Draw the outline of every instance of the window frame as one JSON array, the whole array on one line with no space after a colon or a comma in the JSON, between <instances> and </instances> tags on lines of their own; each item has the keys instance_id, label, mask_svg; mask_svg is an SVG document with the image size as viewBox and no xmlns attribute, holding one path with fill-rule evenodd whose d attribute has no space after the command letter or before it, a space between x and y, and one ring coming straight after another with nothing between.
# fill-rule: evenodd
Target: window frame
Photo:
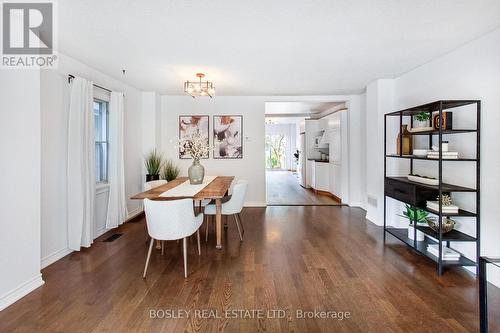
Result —
<instances>
[{"instance_id":1,"label":"window frame","mask_svg":"<svg viewBox=\"0 0 500 333\"><path fill-rule=\"evenodd\" d=\"M105 114L106 126L106 137L104 141L97 141L94 135L94 155L96 154L96 150L98 145L106 145L106 152L105 175L106 175L105 179L95 179L96 186L105 186L109 184L109 124L110 112L109 110L110 98L109 94L104 93L101 89L95 88L94 89L93 103L100 103L100 104L104 103L106 106ZM95 168L96 175L98 169L96 163ZM94 132L96 129L96 125L94 120Z\"/></svg>"}]
</instances>

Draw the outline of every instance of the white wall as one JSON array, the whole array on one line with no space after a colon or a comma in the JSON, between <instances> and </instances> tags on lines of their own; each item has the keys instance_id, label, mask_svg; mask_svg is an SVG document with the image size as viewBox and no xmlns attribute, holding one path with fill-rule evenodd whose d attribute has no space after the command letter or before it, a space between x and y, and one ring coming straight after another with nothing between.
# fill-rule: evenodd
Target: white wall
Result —
<instances>
[{"instance_id":1,"label":"white wall","mask_svg":"<svg viewBox=\"0 0 500 333\"><path fill-rule=\"evenodd\" d=\"M0 178L0 208L2 215L0 222L0 265L1 269L0 280L0 311L4 308L44 283L40 273L40 90L40 74L38 70L3 70L0 76L0 100L2 104L0 110L0 156L2 156Z\"/></svg>"},{"instance_id":2,"label":"white wall","mask_svg":"<svg viewBox=\"0 0 500 333\"><path fill-rule=\"evenodd\" d=\"M384 141L384 114L394 110L393 102L394 86L393 80L384 79L380 79L369 84L366 89L366 156L366 207L367 213L366 218L376 224L383 225L383 203L384 197L383 193L384 185L383 157L384 151L383 145ZM389 133L388 137L392 137Z\"/></svg>"},{"instance_id":3,"label":"white wall","mask_svg":"<svg viewBox=\"0 0 500 333\"><path fill-rule=\"evenodd\" d=\"M213 115L243 115L243 159L217 160L213 159L213 153L210 154L210 159L200 161L205 167L206 175L232 175L239 179L245 179L250 181L246 205L266 206L265 183L265 114L264 101L262 97L234 97L218 96L214 99L204 98L198 98L194 99L188 96L162 96L162 112L161 116L162 126L162 145L167 157L172 159L175 163L181 167L181 175L186 175L191 161L178 159L178 150L175 145L178 135L178 116L183 115L210 115L210 131L213 131ZM212 144L212 136L209 140Z\"/></svg>"},{"instance_id":4,"label":"white wall","mask_svg":"<svg viewBox=\"0 0 500 333\"><path fill-rule=\"evenodd\" d=\"M154 148L161 150L161 125L162 127L161 118L161 96L155 92L142 92L141 109L143 117L142 118L142 151L144 156ZM145 167L143 171L145 172Z\"/></svg>"},{"instance_id":5,"label":"white wall","mask_svg":"<svg viewBox=\"0 0 500 333\"><path fill-rule=\"evenodd\" d=\"M366 119L367 115L366 98L366 92L360 95L359 94L360 104L360 109L358 122L359 126L359 153L360 157L359 161L361 169L359 172L360 176L359 181L359 191L358 196L359 202L359 206L365 210L367 210L367 174L366 170L367 166L367 155L366 151L367 135L367 124Z\"/></svg>"},{"instance_id":6,"label":"white wall","mask_svg":"<svg viewBox=\"0 0 500 333\"><path fill-rule=\"evenodd\" d=\"M183 174L186 174L190 163L189 160L179 160L177 150L172 141L178 137L178 116L184 114L188 115L193 114L205 115L224 114L240 114L244 116L244 160L203 160L202 164L205 165L207 174L230 174L240 178L248 179L252 181L249 191L247 205L265 205L266 200L265 189L265 102L298 102L302 101L315 102L346 102L351 107L348 112L352 112L353 119L359 119L360 103L358 95L347 95L317 96L217 96L213 99L205 98L198 98L194 99L187 96L162 96L162 111L161 115L162 129L162 149L166 152L167 156L174 159L182 169ZM349 192L355 193L354 198L361 197L361 187L360 182L362 169L357 172L349 172ZM347 142L359 134L359 123L348 123ZM352 156L354 162L360 160L362 151L360 150L349 156L349 164ZM360 205L357 201L353 205Z\"/></svg>"},{"instance_id":7,"label":"white wall","mask_svg":"<svg viewBox=\"0 0 500 333\"><path fill-rule=\"evenodd\" d=\"M350 206L363 207L363 200L364 196L362 194L365 190L364 182L365 176L362 161L364 157L364 147L365 143L364 139L365 135L362 115L364 111L364 102L360 95L353 95L346 103L347 111L342 119L342 161L348 160L349 164L342 163L342 175L343 181L346 180L343 186L343 193L347 193L349 196L342 195L342 201L348 203Z\"/></svg>"},{"instance_id":8,"label":"white wall","mask_svg":"<svg viewBox=\"0 0 500 333\"><path fill-rule=\"evenodd\" d=\"M481 141L481 242L481 255L500 255L500 226L497 222L497 218L500 214L500 207L497 202L498 192L500 185L500 160L498 153L500 114L500 28L490 33L448 54L411 71L389 82L387 89L380 91L380 81L374 82L367 87L366 101L367 105L367 160L377 159L377 164L369 163L367 167L367 192L369 196L382 197L383 189L376 179L382 179L379 168L381 164L375 155L382 156L379 150L383 145L383 128L380 124L384 113L441 99L478 99L482 101ZM448 162L445 166L444 180L452 179L459 184L474 186L474 166L463 162ZM466 154L474 153L470 141L475 138L468 133L467 136L448 136L452 148ZM463 127L473 125L473 118L464 110L451 110ZM472 209L474 205L474 198L469 195L457 196L458 201L461 206ZM381 225L381 210L384 206L379 203L378 208L371 211L370 220ZM473 220L460 220L459 228L466 232L474 232ZM474 247L470 244L461 246L461 250L467 255L474 259ZM392 172L401 172L401 163L392 162L388 166ZM422 162L417 167L426 172L436 172L429 165ZM500 285L500 274L493 274L489 276L495 284ZM396 140L395 132L388 135L388 142ZM380 104L393 105L389 108L380 108ZM370 126L377 122L379 126Z\"/></svg>"},{"instance_id":9,"label":"white wall","mask_svg":"<svg viewBox=\"0 0 500 333\"><path fill-rule=\"evenodd\" d=\"M89 79L100 85L112 90L124 92L125 96L125 148L125 185L127 198L140 191L143 176L141 167L142 163L141 94L137 89L126 85L72 58L60 54L58 70L43 70L40 75L41 103L41 122L42 126L41 135L42 156L41 171L42 176L41 217L41 258L43 267L59 259L70 252L67 247L66 190L67 129L67 113L69 86L67 81L69 73ZM104 223L107 201L107 188L97 189L96 198L96 236L105 232ZM140 202L128 200L127 205L130 214L137 212L141 207Z\"/></svg>"}]
</instances>

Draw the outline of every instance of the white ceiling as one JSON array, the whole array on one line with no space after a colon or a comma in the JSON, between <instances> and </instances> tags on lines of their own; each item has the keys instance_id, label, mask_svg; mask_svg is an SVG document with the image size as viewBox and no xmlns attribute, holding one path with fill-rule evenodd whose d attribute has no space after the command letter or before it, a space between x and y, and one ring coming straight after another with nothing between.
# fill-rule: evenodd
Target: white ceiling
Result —
<instances>
[{"instance_id":1,"label":"white ceiling","mask_svg":"<svg viewBox=\"0 0 500 333\"><path fill-rule=\"evenodd\" d=\"M295 124L297 125L305 121L305 117L266 117L266 125L267 123L274 124Z\"/></svg>"},{"instance_id":2,"label":"white ceiling","mask_svg":"<svg viewBox=\"0 0 500 333\"><path fill-rule=\"evenodd\" d=\"M266 116L269 115L282 115L280 116L291 115L304 116L318 114L326 111L344 103L342 102L265 102L265 112Z\"/></svg>"},{"instance_id":3,"label":"white ceiling","mask_svg":"<svg viewBox=\"0 0 500 333\"><path fill-rule=\"evenodd\" d=\"M209 1L175 0L126 1L122 0L65 0L57 2L60 51L142 90L155 91L165 94L182 94L183 81L195 78L195 72L206 72L207 79L215 81L218 95L308 95L353 93L362 91L367 83L380 77L395 77L447 52L500 26L500 0L311 0L295 1L291 0L255 1L216 0ZM127 70L125 78L120 74L123 68Z\"/></svg>"}]
</instances>

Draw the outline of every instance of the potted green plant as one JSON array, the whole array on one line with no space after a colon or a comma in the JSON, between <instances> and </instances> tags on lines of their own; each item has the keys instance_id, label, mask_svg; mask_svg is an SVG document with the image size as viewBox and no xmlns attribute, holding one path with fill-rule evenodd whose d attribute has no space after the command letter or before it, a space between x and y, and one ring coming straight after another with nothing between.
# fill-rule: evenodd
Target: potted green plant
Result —
<instances>
[{"instance_id":1,"label":"potted green plant","mask_svg":"<svg viewBox=\"0 0 500 333\"><path fill-rule=\"evenodd\" d=\"M162 172L162 179L169 181L171 181L177 178L180 172L180 168L174 164L171 160L166 160L163 167Z\"/></svg>"},{"instance_id":2,"label":"potted green plant","mask_svg":"<svg viewBox=\"0 0 500 333\"><path fill-rule=\"evenodd\" d=\"M430 127L429 121L430 119L430 113L422 111L414 116L413 127L414 128L426 128Z\"/></svg>"},{"instance_id":3,"label":"potted green plant","mask_svg":"<svg viewBox=\"0 0 500 333\"><path fill-rule=\"evenodd\" d=\"M156 149L152 149L145 158L145 165L147 173L146 176L146 181L148 182L154 180L159 180L160 178L160 173L163 163L163 158L161 154L156 151Z\"/></svg>"},{"instance_id":4,"label":"potted green plant","mask_svg":"<svg viewBox=\"0 0 500 333\"><path fill-rule=\"evenodd\" d=\"M408 238L413 240L415 235L413 223L416 219L417 225L420 223L426 224L426 219L429 213L419 208L414 208L407 204L405 204L405 209L400 216L405 218L409 220L408 231ZM417 241L423 241L425 236L423 233L417 230Z\"/></svg>"}]
</instances>

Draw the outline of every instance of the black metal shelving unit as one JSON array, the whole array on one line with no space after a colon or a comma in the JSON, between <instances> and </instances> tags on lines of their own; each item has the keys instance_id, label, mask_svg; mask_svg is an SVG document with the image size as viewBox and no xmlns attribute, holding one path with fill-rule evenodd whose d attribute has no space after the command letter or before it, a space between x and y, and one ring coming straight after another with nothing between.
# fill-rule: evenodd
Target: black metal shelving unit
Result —
<instances>
[{"instance_id":1,"label":"black metal shelving unit","mask_svg":"<svg viewBox=\"0 0 500 333\"><path fill-rule=\"evenodd\" d=\"M477 100L442 100L386 114L384 120L384 242L387 232L418 252L434 261L437 265L438 274L442 275L445 267L456 266L478 266L480 254L480 124L481 102ZM443 111L468 105L475 105L476 117L476 127L471 129L444 129L440 126L437 130L416 132L411 134L420 136L424 135L428 136L429 150L433 144L433 140L437 136L438 147L442 147L443 135L457 135L465 133L475 133L476 141L476 158L443 159L441 148L437 159L410 155L402 155L403 148L402 127L404 117L410 117L410 126L413 127L413 116L422 112L428 112L432 118L432 112L439 112L439 119L443 119ZM438 216L439 226L438 233L429 227L419 226L414 220L414 240L408 238L407 229L387 227L387 196L408 204L415 208L420 208ZM391 158L410 160L410 173L413 173L414 160L427 160L437 162L439 185L427 185L411 181L404 177L387 177L387 160ZM458 213L452 214L442 212L442 203L439 201L439 211L434 211L426 208L425 200L433 200L440 195L454 192L464 192L475 193L476 199L476 212L471 212L460 209ZM476 163L476 187L472 188L442 183L443 163L450 163L467 162ZM476 246L476 258L472 260L460 253L460 259L453 261L443 260L443 241L450 248L450 242L474 242ZM464 217L476 220L476 232L474 237L455 229L443 235L442 228L442 217ZM387 117L399 117L400 154L387 154ZM438 244L439 256L437 257L428 252L426 247L430 244ZM423 232L426 236L424 241L417 241L417 230Z\"/></svg>"}]
</instances>

